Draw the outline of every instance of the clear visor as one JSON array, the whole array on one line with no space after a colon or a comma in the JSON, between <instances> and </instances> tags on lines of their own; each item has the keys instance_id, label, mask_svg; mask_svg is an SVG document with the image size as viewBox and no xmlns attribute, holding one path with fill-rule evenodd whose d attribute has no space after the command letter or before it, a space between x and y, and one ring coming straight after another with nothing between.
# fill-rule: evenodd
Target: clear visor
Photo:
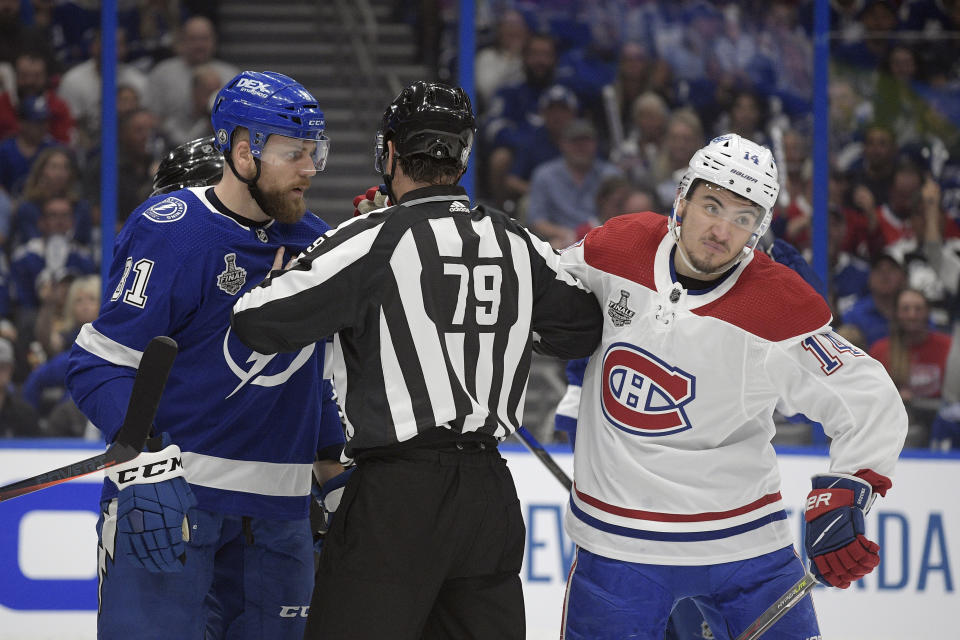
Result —
<instances>
[{"instance_id":1,"label":"clear visor","mask_svg":"<svg viewBox=\"0 0 960 640\"><path fill-rule=\"evenodd\" d=\"M321 131L315 138L295 138L274 134L269 137L260 155L261 161L265 163L277 166L297 166L302 173L314 174L325 169L331 141Z\"/></svg>"},{"instance_id":2,"label":"clear visor","mask_svg":"<svg viewBox=\"0 0 960 640\"><path fill-rule=\"evenodd\" d=\"M684 199L688 208L707 218L722 219L736 228L752 233L758 230L764 218L765 213L759 205L737 203L732 206L725 206L714 198L708 197L702 202Z\"/></svg>"}]
</instances>

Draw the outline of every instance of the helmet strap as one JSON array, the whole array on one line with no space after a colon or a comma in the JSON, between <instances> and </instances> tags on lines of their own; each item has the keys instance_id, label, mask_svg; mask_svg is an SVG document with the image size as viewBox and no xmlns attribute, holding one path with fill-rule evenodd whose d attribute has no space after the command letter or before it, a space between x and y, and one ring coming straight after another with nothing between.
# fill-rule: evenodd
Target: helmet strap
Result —
<instances>
[{"instance_id":1,"label":"helmet strap","mask_svg":"<svg viewBox=\"0 0 960 640\"><path fill-rule=\"evenodd\" d=\"M236 169L232 158L232 154L228 152L225 155L225 160L227 164L236 178L245 184L250 188L254 187L260 176L261 172L261 162L259 158L254 157L254 161L256 169L255 176L251 179L243 178Z\"/></svg>"},{"instance_id":2,"label":"helmet strap","mask_svg":"<svg viewBox=\"0 0 960 640\"><path fill-rule=\"evenodd\" d=\"M398 201L392 186L392 180L395 173L398 155L394 146L394 151L391 155L390 162L390 173L383 172L382 175L389 199L392 204L397 204Z\"/></svg>"}]
</instances>

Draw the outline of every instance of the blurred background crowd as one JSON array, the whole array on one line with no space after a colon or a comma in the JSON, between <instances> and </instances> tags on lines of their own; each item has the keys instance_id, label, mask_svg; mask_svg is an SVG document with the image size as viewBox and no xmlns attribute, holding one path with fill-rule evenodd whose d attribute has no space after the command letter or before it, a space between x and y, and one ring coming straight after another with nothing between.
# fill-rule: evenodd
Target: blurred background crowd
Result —
<instances>
[{"instance_id":1,"label":"blurred background crowd","mask_svg":"<svg viewBox=\"0 0 960 640\"><path fill-rule=\"evenodd\" d=\"M716 134L733 131L773 149L783 183L771 232L812 258L813 14L813 0L476 0L475 106L481 125L474 151L474 197L507 211L560 249L616 214L646 210L668 214L690 155ZM886 365L911 413L908 447L942 449L941 428L960 423L960 345L951 349L960 303L960 0L830 0L828 255L826 292L839 334ZM55 0L0 0L0 436L97 436L63 391L66 353L82 324L96 318L100 296L100 83L98 3ZM209 111L212 95L241 68L281 70L305 82L327 112L332 148L329 169L316 180L311 191L330 194L341 170L357 194L376 182L371 151L377 121L347 123L352 104L364 103L377 114L389 98L370 100L352 77L345 87L303 76L304 65L285 59L287 42L250 36L231 16L259 16L243 1L119 0L117 41L118 225L150 192L153 173L164 152L185 141L210 134ZM376 73L405 56L397 75L458 83L458 0L358 0L352 4L376 19L379 36L369 26L355 51L361 72L369 49ZM535 364L525 420L544 442L555 440L551 414L565 386L562 363L543 359ZM799 416L777 416L780 443L824 444L823 429ZM317 3L322 28L348 34L362 30L340 0ZM350 215L349 200L312 200L312 210L333 225ZM270 2L271 20L287 11L295 24L310 3ZM355 43L345 34L331 57ZM301 35L317 40L309 20ZM218 51L218 37L234 44Z\"/></svg>"}]
</instances>

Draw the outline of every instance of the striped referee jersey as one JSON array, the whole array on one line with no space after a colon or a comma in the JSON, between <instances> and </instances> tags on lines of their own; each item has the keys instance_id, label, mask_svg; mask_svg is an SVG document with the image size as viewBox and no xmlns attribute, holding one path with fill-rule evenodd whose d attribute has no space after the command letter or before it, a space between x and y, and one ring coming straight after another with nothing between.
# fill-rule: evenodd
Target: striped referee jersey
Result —
<instances>
[{"instance_id":1,"label":"striped referee jersey","mask_svg":"<svg viewBox=\"0 0 960 640\"><path fill-rule=\"evenodd\" d=\"M559 254L504 213L471 206L463 187L439 184L411 191L395 206L353 218L315 241L289 270L275 272L236 302L231 320L233 330L244 343L259 353L291 352L335 333L342 373L334 379L346 419L347 454L406 441L439 425L459 433L476 432L504 439L521 424L532 348L564 359L592 354L602 334L602 315L596 298L559 267Z\"/></svg>"}]
</instances>

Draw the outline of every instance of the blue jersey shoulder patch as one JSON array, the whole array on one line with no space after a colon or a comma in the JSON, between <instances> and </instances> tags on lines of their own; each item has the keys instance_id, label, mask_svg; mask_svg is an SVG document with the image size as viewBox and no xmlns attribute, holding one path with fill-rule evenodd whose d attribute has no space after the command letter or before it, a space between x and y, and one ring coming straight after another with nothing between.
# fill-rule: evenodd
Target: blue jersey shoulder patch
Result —
<instances>
[{"instance_id":1,"label":"blue jersey shoulder patch","mask_svg":"<svg viewBox=\"0 0 960 640\"><path fill-rule=\"evenodd\" d=\"M163 223L173 222L180 219L186 214L187 206L183 200L175 197L168 197L153 205L143 211L143 215L154 222Z\"/></svg>"}]
</instances>

